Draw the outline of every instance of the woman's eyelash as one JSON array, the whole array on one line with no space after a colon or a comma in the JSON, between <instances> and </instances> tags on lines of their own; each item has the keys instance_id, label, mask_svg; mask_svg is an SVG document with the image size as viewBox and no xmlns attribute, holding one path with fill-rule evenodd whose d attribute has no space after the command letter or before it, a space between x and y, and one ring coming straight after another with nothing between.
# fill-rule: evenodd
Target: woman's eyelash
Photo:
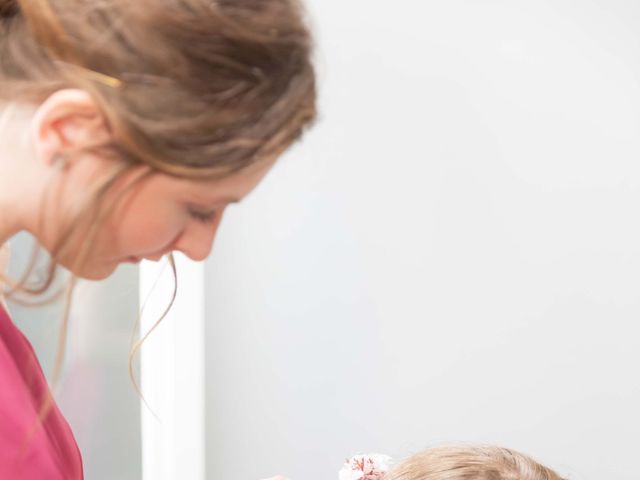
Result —
<instances>
[{"instance_id":1,"label":"woman's eyelash","mask_svg":"<svg viewBox=\"0 0 640 480\"><path fill-rule=\"evenodd\" d=\"M189 212L191 216L191 217L200 222L205 223L209 223L214 220L215 216L216 216L216 212L201 212L194 210L190 210Z\"/></svg>"}]
</instances>

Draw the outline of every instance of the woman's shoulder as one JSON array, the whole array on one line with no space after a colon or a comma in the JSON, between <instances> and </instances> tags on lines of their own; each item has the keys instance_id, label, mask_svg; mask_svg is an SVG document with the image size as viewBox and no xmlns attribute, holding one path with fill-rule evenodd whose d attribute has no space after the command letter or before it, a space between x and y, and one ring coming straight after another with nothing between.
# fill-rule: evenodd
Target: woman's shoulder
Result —
<instances>
[{"instance_id":1,"label":"woman's shoulder","mask_svg":"<svg viewBox=\"0 0 640 480\"><path fill-rule=\"evenodd\" d=\"M29 341L13 322L4 306L0 302L0 479L18 478L27 480L36 479L70 479L77 480L82 478L82 460L73 433L54 401L53 405L44 419L40 418L43 404L51 394L36 355Z\"/></svg>"},{"instance_id":2,"label":"woman's shoulder","mask_svg":"<svg viewBox=\"0 0 640 480\"><path fill-rule=\"evenodd\" d=\"M38 422L38 406L30 385L37 376L33 370L35 365L26 366L23 362L29 360L27 349L22 348L20 340L2 306L0 306L0 478L22 478L27 479L46 478L63 479L56 452L52 448L47 432Z\"/></svg>"}]
</instances>

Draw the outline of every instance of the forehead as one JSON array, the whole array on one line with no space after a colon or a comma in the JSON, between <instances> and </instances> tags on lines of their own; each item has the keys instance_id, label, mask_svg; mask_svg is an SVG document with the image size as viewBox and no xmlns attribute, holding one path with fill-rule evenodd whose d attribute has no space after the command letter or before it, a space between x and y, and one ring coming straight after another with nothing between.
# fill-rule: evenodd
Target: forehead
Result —
<instances>
[{"instance_id":1,"label":"forehead","mask_svg":"<svg viewBox=\"0 0 640 480\"><path fill-rule=\"evenodd\" d=\"M271 169L276 159L272 160L266 161L253 164L239 172L233 174L219 179L209 180L179 179L172 179L176 190L180 193L208 203L216 203L223 204L239 202L251 192Z\"/></svg>"}]
</instances>

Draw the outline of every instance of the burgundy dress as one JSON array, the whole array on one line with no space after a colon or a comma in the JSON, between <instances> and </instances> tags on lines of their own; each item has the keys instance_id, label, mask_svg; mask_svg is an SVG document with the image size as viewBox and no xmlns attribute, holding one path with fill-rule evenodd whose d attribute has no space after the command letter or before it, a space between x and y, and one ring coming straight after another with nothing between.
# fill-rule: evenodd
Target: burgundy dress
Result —
<instances>
[{"instance_id":1,"label":"burgundy dress","mask_svg":"<svg viewBox=\"0 0 640 480\"><path fill-rule=\"evenodd\" d=\"M57 406L53 405L43 422L39 422L38 417L42 403L49 391L47 383L34 351L30 343L14 324L0 301L0 479L25 480L83 480L82 459L72 431Z\"/></svg>"}]
</instances>

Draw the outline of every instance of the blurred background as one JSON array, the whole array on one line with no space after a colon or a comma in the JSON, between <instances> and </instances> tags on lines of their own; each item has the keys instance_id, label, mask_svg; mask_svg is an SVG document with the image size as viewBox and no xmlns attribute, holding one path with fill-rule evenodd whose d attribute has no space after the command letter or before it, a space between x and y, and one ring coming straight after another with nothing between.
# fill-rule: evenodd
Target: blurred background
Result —
<instances>
[{"instance_id":1,"label":"blurred background","mask_svg":"<svg viewBox=\"0 0 640 480\"><path fill-rule=\"evenodd\" d=\"M496 443L525 451L575 480L638 479L637 435L640 430L640 87L640 3L627 0L448 1L309 0L309 8L317 33L322 118L306 140L286 157L246 203L229 212L207 269L207 478L248 479L283 473L294 479L323 480L335 478L344 458L354 453L374 451L400 457L429 446L462 441Z\"/></svg>"},{"instance_id":2,"label":"blurred background","mask_svg":"<svg viewBox=\"0 0 640 480\"><path fill-rule=\"evenodd\" d=\"M346 456L373 450L399 458L427 447L453 442L490 442L524 451L575 480L637 480L637 434L640 430L640 181L640 4L629 0L448 1L306 0L316 33L321 117L315 129L280 161L268 178L241 206L230 208L205 271L204 371L206 479L259 479L280 473L299 480L334 479ZM61 403L77 432L90 479L141 478L140 405L126 373L128 343L138 307L136 270L126 267L104 284L85 284L77 297ZM16 315L45 359L54 357L47 316L39 311Z\"/></svg>"}]
</instances>

